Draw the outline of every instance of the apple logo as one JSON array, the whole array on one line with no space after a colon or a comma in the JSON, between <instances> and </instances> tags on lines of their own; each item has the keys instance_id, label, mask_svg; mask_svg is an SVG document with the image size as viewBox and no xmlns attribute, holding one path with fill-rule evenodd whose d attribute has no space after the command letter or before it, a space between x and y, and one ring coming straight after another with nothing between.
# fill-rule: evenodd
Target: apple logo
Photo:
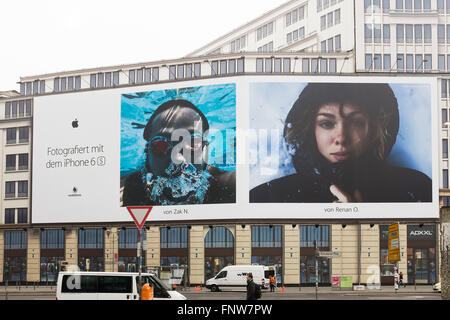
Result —
<instances>
[{"instance_id":1,"label":"apple logo","mask_svg":"<svg viewBox=\"0 0 450 320\"><path fill-rule=\"evenodd\" d=\"M72 120L72 127L74 128L78 128L78 121L76 118L73 122Z\"/></svg>"},{"instance_id":2,"label":"apple logo","mask_svg":"<svg viewBox=\"0 0 450 320\"><path fill-rule=\"evenodd\" d=\"M78 189L75 187L73 187L73 192L76 193L77 193Z\"/></svg>"}]
</instances>

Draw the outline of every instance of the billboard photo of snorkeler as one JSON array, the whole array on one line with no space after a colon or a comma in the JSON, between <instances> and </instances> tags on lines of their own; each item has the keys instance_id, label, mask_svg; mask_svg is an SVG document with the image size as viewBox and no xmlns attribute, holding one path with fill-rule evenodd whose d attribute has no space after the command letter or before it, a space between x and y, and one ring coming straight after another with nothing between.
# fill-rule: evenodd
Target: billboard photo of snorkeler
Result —
<instances>
[{"instance_id":1,"label":"billboard photo of snorkeler","mask_svg":"<svg viewBox=\"0 0 450 320\"><path fill-rule=\"evenodd\" d=\"M163 205L229 203L235 203L235 171L226 171L208 163L208 133L210 128L208 120L202 111L189 101L182 99L176 99L167 101L158 106L144 128L143 137L146 141L144 163L137 171L122 177L121 200L121 206L142 205Z\"/></svg>"}]
</instances>

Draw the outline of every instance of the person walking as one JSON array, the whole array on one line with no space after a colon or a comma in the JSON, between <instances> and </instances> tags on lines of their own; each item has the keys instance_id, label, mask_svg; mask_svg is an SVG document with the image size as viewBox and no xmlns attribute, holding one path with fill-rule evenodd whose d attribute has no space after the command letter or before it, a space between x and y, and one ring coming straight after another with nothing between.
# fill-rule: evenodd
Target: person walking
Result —
<instances>
[{"instance_id":1,"label":"person walking","mask_svg":"<svg viewBox=\"0 0 450 320\"><path fill-rule=\"evenodd\" d=\"M261 290L259 286L253 281L253 277L252 273L248 273L247 276L247 295L246 299L249 300L256 300L260 298L261 296Z\"/></svg>"},{"instance_id":2,"label":"person walking","mask_svg":"<svg viewBox=\"0 0 450 320\"><path fill-rule=\"evenodd\" d=\"M270 292L274 292L275 291L276 281L273 275L271 276L270 277Z\"/></svg>"},{"instance_id":3,"label":"person walking","mask_svg":"<svg viewBox=\"0 0 450 320\"><path fill-rule=\"evenodd\" d=\"M399 274L399 286L403 285L403 287L406 287L406 284L403 283L403 274L401 271Z\"/></svg>"}]
</instances>

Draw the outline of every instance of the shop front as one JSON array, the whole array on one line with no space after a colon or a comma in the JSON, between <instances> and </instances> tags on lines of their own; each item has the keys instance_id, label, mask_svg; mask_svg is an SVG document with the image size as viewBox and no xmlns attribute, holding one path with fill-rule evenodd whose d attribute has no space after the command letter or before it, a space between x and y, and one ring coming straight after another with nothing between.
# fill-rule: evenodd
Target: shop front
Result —
<instances>
[{"instance_id":1,"label":"shop front","mask_svg":"<svg viewBox=\"0 0 450 320\"><path fill-rule=\"evenodd\" d=\"M437 276L436 253L437 238L436 225L408 225L407 230L408 233L407 240L408 249L407 247L407 264L408 284L432 284L436 283Z\"/></svg>"}]
</instances>

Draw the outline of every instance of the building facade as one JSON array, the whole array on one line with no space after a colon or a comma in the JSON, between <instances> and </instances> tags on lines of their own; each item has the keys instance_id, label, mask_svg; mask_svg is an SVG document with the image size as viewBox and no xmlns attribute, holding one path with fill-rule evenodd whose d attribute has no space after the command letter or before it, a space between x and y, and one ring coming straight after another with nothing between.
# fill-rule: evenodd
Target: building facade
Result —
<instances>
[{"instance_id":1,"label":"building facade","mask_svg":"<svg viewBox=\"0 0 450 320\"><path fill-rule=\"evenodd\" d=\"M102 90L223 77L278 75L338 76L379 75L393 77L397 75L422 76L438 79L439 127L439 193L441 206L448 206L450 194L448 183L448 114L450 77L446 76L450 63L448 48L450 31L446 24L450 3L443 0L295 0L287 2L182 58L178 59L70 71L58 73L21 77L19 95L5 94L0 96L0 132L3 137L0 161L2 168L0 230L0 282L54 282L62 263L91 271L134 271L137 267L137 230L132 223L48 224L31 224L32 153L34 102L35 97ZM398 221L374 219L370 221L316 221L299 219L291 221L244 221L227 222L210 220L206 223L147 223L145 230L146 247L144 267L187 265L190 284L203 284L224 266L231 264L261 264L277 266L278 282L288 285L311 285L315 283L316 244L320 251L339 251L342 256L335 258L319 258L319 283L330 286L333 277L351 276L355 285L376 282L378 269L381 283L393 285L394 265L387 260L387 225ZM437 219L408 220L400 221L400 244L401 260L398 265L407 283L427 284L439 281L439 231Z\"/></svg>"}]
</instances>

